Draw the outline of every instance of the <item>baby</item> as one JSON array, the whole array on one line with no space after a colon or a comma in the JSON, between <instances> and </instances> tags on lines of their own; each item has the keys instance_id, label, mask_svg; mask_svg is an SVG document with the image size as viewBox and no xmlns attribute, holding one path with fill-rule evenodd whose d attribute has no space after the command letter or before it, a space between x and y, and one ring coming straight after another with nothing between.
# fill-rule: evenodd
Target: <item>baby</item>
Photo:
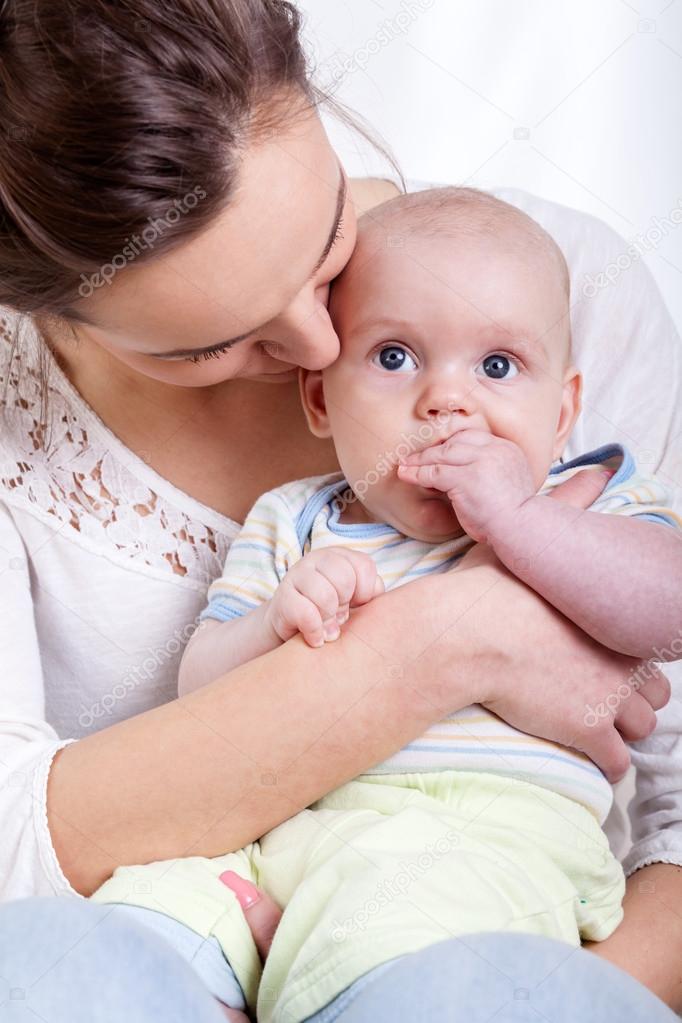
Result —
<instances>
[{"instance_id":1,"label":"baby","mask_svg":"<svg viewBox=\"0 0 682 1023\"><path fill-rule=\"evenodd\" d=\"M512 206L470 189L439 189L396 198L362 218L354 257L332 291L330 310L341 341L341 356L327 371L301 373L301 396L312 432L334 440L342 474L290 483L259 498L228 556L223 577L210 586L208 607L182 661L181 696L300 633L312 647L337 639L354 608L426 573L462 569L476 544L487 544L507 568L602 645L643 659L667 642L680 621L681 522L667 506L662 485L638 475L629 453L614 443L565 464L557 464L579 414L581 379L571 360L568 271L560 250L538 224ZM622 920L623 873L600 828L611 806L612 789L596 766L579 753L523 734L478 705L453 714L399 752L238 853L119 869L94 898L126 905L180 946L202 950L202 976L225 1005L255 1011L263 1022L305 1020L369 970L453 935L502 929L537 933L572 943L606 938ZM230 869L264 887L285 909L264 970L234 895L219 880ZM614 471L603 494L587 513L548 498L550 490L587 465Z\"/></svg>"}]
</instances>

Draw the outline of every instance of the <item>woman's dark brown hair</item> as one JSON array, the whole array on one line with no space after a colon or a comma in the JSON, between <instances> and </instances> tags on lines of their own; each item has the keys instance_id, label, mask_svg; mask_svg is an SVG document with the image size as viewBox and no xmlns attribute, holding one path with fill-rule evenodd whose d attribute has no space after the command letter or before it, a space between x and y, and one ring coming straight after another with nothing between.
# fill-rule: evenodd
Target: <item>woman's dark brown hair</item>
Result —
<instances>
[{"instance_id":1,"label":"woman's dark brown hair","mask_svg":"<svg viewBox=\"0 0 682 1023\"><path fill-rule=\"evenodd\" d=\"M294 4L283 0L0 0L0 303L24 313L56 313L83 295L83 282L127 251L132 239L162 220L153 245L136 252L138 261L167 250L202 230L231 199L243 146L295 114L294 101L313 104L325 99L312 84L300 38L301 18Z\"/></svg>"}]
</instances>

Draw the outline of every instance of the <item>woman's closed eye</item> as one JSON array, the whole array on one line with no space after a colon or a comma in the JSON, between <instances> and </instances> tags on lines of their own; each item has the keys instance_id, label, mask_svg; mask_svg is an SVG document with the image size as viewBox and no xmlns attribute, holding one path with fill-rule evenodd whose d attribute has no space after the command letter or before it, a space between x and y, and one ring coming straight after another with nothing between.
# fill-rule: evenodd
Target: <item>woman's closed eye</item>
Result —
<instances>
[{"instance_id":1,"label":"woman's closed eye","mask_svg":"<svg viewBox=\"0 0 682 1023\"><path fill-rule=\"evenodd\" d=\"M234 346L234 342L226 341L206 351L200 352L195 355L185 357L182 361L184 361L196 364L203 360L206 360L218 358ZM327 260L331 251L343 237L344 219L342 215L336 228L334 236L329 246L329 250L325 255L323 263ZM275 358L279 358L280 346L273 344L274 352L264 346L264 351L268 354Z\"/></svg>"},{"instance_id":2,"label":"woman's closed eye","mask_svg":"<svg viewBox=\"0 0 682 1023\"><path fill-rule=\"evenodd\" d=\"M202 360L208 360L218 358L223 354L228 351L234 346L234 342L230 341L226 341L217 345L209 350L203 351L191 356L185 357L182 361L190 362L195 364Z\"/></svg>"}]
</instances>

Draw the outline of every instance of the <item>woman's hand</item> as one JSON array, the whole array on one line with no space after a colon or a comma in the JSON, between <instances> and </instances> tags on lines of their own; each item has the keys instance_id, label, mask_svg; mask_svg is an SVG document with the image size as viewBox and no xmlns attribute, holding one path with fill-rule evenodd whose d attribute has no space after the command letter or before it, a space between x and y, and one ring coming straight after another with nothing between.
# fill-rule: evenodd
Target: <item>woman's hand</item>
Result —
<instances>
[{"instance_id":1,"label":"woman's hand","mask_svg":"<svg viewBox=\"0 0 682 1023\"><path fill-rule=\"evenodd\" d=\"M461 573L476 570L486 583L472 609L453 626L467 629L472 647L482 652L477 701L520 730L584 751L612 782L623 776L631 761L625 742L646 738L657 724L654 712L666 704L670 696L670 684L653 664L644 665L599 645L503 568L489 547L479 544L458 564L457 571L437 577L444 588ZM578 507L589 507L602 491L609 474L586 469L553 491L551 497ZM436 670L446 681L453 667L438 660L447 654L445 643L436 643L428 651ZM444 593L438 603L441 608L448 606Z\"/></svg>"},{"instance_id":2,"label":"woman's hand","mask_svg":"<svg viewBox=\"0 0 682 1023\"><path fill-rule=\"evenodd\" d=\"M682 972L679 967L679 950L682 946L682 868L664 863L655 863L638 870L628 878L626 894L623 905L624 919L615 931L605 941L586 943L583 947L625 971L649 989L677 1013L682 1013Z\"/></svg>"}]
</instances>

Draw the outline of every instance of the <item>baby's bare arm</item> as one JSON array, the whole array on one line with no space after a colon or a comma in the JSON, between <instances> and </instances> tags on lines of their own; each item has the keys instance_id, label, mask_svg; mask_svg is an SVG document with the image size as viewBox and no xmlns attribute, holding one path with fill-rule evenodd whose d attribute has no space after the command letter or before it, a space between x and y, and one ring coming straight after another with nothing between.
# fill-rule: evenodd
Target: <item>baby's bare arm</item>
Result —
<instances>
[{"instance_id":1,"label":"baby's bare arm","mask_svg":"<svg viewBox=\"0 0 682 1023\"><path fill-rule=\"evenodd\" d=\"M269 652L301 632L309 646L318 647L339 638L341 627L348 619L351 607L361 606L383 592L383 585L377 574L376 565L368 555L348 549L329 547L310 552L292 567L280 584L272 598L244 616L225 622L205 620L192 638L184 654L179 673L179 695L183 696L257 657Z\"/></svg>"},{"instance_id":2,"label":"baby's bare arm","mask_svg":"<svg viewBox=\"0 0 682 1023\"><path fill-rule=\"evenodd\" d=\"M268 621L267 610L269 604L263 604L248 614L230 621L220 622L214 619L207 619L202 622L188 644L181 662L178 678L178 696L184 696L242 665L275 649L282 642Z\"/></svg>"},{"instance_id":3,"label":"baby's bare arm","mask_svg":"<svg viewBox=\"0 0 682 1023\"><path fill-rule=\"evenodd\" d=\"M545 496L535 496L508 522L501 516L488 540L504 565L592 637L610 649L642 659L673 660L680 656L667 649L679 630L682 619L682 534L665 525L641 519L576 509Z\"/></svg>"}]
</instances>

